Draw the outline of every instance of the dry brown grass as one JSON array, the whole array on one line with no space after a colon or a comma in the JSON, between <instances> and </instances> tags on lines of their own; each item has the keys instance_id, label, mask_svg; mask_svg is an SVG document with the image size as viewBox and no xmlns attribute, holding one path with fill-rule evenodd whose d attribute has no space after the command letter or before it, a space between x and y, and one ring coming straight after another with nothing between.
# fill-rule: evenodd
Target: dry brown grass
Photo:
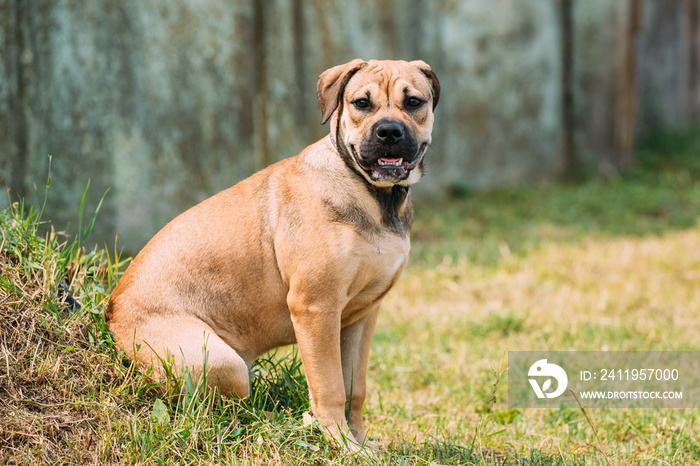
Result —
<instances>
[{"instance_id":1,"label":"dry brown grass","mask_svg":"<svg viewBox=\"0 0 700 466\"><path fill-rule=\"evenodd\" d=\"M133 396L137 388L133 385L124 390L124 384L135 383L126 374L128 369L115 361L113 355L96 350L94 338L98 332L89 311L84 308L74 313L57 297L58 265L65 263L76 289L80 289L83 282L95 282L105 271L99 269L100 260L77 252L71 257L58 258L56 236L41 239L27 234L19 222L3 223L0 253L0 410L0 462L101 464L110 460L122 447L112 432L114 423L123 423L143 409L145 405Z\"/></svg>"}]
</instances>

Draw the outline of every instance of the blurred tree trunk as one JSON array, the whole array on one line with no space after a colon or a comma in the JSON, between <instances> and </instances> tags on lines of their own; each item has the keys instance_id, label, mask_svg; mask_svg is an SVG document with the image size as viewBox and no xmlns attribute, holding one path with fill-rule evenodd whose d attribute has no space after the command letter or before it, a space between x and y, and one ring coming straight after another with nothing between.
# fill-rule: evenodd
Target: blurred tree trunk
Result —
<instances>
[{"instance_id":1,"label":"blurred tree trunk","mask_svg":"<svg viewBox=\"0 0 700 466\"><path fill-rule=\"evenodd\" d=\"M686 0L686 6L688 22L688 62L689 72L688 93L690 97L689 102L689 116L697 123L700 119L700 51L698 45L700 41L700 2L697 0Z\"/></svg>"},{"instance_id":2,"label":"blurred tree trunk","mask_svg":"<svg viewBox=\"0 0 700 466\"><path fill-rule=\"evenodd\" d=\"M619 26L618 30L621 35L619 43L618 73L615 112L615 150L616 164L619 169L624 170L631 168L634 163L635 139L637 112L637 72L636 51L637 39L642 23L642 0L627 0L619 3Z\"/></svg>"},{"instance_id":3,"label":"blurred tree trunk","mask_svg":"<svg viewBox=\"0 0 700 466\"><path fill-rule=\"evenodd\" d=\"M257 170L261 170L274 162L269 146L268 135L267 98L267 89L268 85L267 78L266 55L266 25L265 2L253 1L253 51L255 95L255 104L253 108L253 116L255 133L254 138L255 164Z\"/></svg>"},{"instance_id":4,"label":"blurred tree trunk","mask_svg":"<svg viewBox=\"0 0 700 466\"><path fill-rule=\"evenodd\" d=\"M559 12L561 43L561 102L562 136L559 175L565 178L570 178L575 175L577 166L575 141L574 136L575 131L573 85L574 77L574 39L573 0L559 0Z\"/></svg>"},{"instance_id":5,"label":"blurred tree trunk","mask_svg":"<svg viewBox=\"0 0 700 466\"><path fill-rule=\"evenodd\" d=\"M5 34L9 43L15 43L14 47L4 46L4 55L0 57L3 61L0 65L6 70L5 81L0 87L0 94L15 95L15 99L7 99L7 104L0 107L4 114L0 116L0 138L4 139L4 150L8 159L5 164L0 163L0 185L4 184L8 186L11 192L24 193L24 181L27 169L27 161L26 156L28 140L26 115L25 111L27 66L32 57L28 53L26 32L28 20L26 6L22 1L16 1L0 2L0 15L11 19L7 24ZM5 192L0 195L6 197Z\"/></svg>"}]
</instances>

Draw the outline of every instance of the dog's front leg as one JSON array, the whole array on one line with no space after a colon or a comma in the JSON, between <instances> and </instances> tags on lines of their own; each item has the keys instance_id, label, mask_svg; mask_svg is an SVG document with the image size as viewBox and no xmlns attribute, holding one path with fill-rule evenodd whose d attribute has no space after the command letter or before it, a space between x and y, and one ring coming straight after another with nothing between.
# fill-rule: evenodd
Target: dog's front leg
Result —
<instances>
[{"instance_id":1,"label":"dog's front leg","mask_svg":"<svg viewBox=\"0 0 700 466\"><path fill-rule=\"evenodd\" d=\"M295 333L311 394L311 407L320 424L333 439L342 445L346 444L351 448L355 448L358 442L350 431L345 416L344 409L346 400L341 361L340 338L340 310L330 307L307 304L290 296L288 302Z\"/></svg>"},{"instance_id":2,"label":"dog's front leg","mask_svg":"<svg viewBox=\"0 0 700 466\"><path fill-rule=\"evenodd\" d=\"M378 445L368 440L364 426L362 412L366 391L366 373L372 337L374 331L380 303L376 303L362 319L341 330L341 356L346 398L346 411L348 415L349 424L357 440L361 443L375 449Z\"/></svg>"}]
</instances>

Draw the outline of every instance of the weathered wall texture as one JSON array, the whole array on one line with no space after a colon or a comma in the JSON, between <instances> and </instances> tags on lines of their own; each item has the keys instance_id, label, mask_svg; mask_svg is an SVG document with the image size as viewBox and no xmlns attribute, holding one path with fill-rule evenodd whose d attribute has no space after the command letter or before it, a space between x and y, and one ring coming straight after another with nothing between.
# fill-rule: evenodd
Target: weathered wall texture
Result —
<instances>
[{"instance_id":1,"label":"weathered wall texture","mask_svg":"<svg viewBox=\"0 0 700 466\"><path fill-rule=\"evenodd\" d=\"M422 59L433 66L444 89L437 113L434 142L429 154L429 175L419 186L419 194L441 193L449 186L485 187L549 178L557 169L561 136L561 78L558 0L449 0L438 2L419 0L348 1L338 0L201 0L196 2L156 0L32 0L0 0L0 184L33 200L35 184L43 192L50 153L53 157L53 180L47 213L61 225L76 224L80 195L90 179L91 206L109 189L94 239L113 238L118 228L120 243L134 252L158 229L184 209L242 179L269 163L292 155L325 134L315 98L316 79L324 69L356 57ZM576 41L577 138L583 150L614 151L614 134L609 123L615 119L616 70L620 58L610 52L620 44L618 0L578 1L575 11ZM685 119L693 105L681 110L683 97L666 87L675 80L690 80L688 70L675 72L677 60L667 58L667 50L697 44L676 27L684 21L681 10L669 14L659 4L675 1L680 10L684 0L644 0L649 6L637 47L653 50L638 63L644 74L637 85L650 98L641 100L645 115L665 121ZM665 38L666 27L675 27L678 38ZM659 26L655 16L663 17L671 26ZM657 71L658 61L675 70Z\"/></svg>"},{"instance_id":2,"label":"weathered wall texture","mask_svg":"<svg viewBox=\"0 0 700 466\"><path fill-rule=\"evenodd\" d=\"M609 165L625 166L625 155L624 132L628 130L638 137L657 127L665 127L697 125L700 114L700 35L698 29L700 22L700 3L696 0L575 0L574 20L576 84L575 91L576 134L580 157L602 161Z\"/></svg>"},{"instance_id":3,"label":"weathered wall texture","mask_svg":"<svg viewBox=\"0 0 700 466\"><path fill-rule=\"evenodd\" d=\"M637 45L639 81L639 101L642 124L649 128L659 124L676 124L685 125L689 120L700 116L700 29L700 2L696 0L667 0L663 2L646 0L643 4L643 21Z\"/></svg>"}]
</instances>

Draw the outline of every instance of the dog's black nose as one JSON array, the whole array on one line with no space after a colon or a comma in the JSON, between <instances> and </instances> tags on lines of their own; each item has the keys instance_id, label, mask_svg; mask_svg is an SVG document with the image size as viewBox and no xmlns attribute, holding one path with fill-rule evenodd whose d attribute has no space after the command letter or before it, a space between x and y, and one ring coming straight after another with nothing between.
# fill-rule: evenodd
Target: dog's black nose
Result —
<instances>
[{"instance_id":1,"label":"dog's black nose","mask_svg":"<svg viewBox=\"0 0 700 466\"><path fill-rule=\"evenodd\" d=\"M380 141L385 144L393 144L398 142L404 138L405 130L404 126L397 122L386 122L377 126L375 130L375 134Z\"/></svg>"}]
</instances>

